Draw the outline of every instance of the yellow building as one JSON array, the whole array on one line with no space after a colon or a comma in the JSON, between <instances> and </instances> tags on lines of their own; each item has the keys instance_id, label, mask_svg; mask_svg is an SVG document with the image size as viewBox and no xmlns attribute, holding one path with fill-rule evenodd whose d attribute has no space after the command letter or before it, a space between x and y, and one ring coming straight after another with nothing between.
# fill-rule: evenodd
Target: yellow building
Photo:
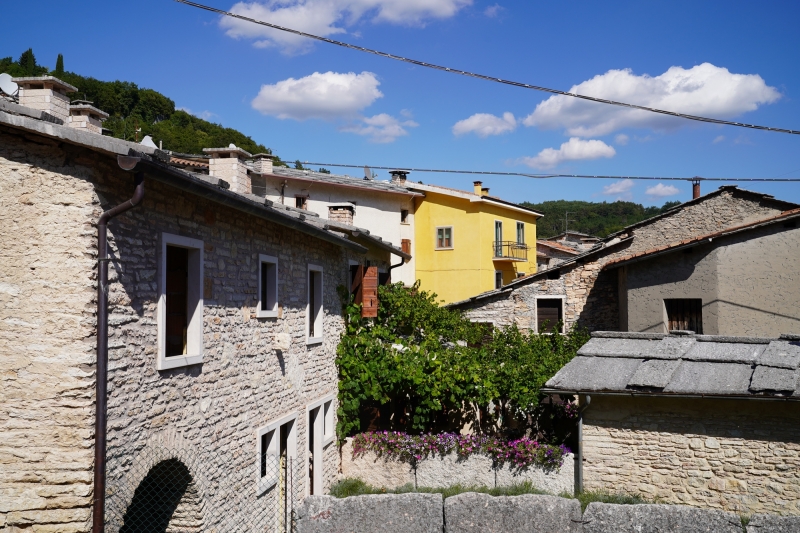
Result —
<instances>
[{"instance_id":1,"label":"yellow building","mask_svg":"<svg viewBox=\"0 0 800 533\"><path fill-rule=\"evenodd\" d=\"M420 280L422 289L437 293L438 299L448 303L463 300L486 291L501 287L519 277L536 271L536 222L542 215L529 209L488 195L489 191L478 181L474 182L474 192L470 192L430 185L417 184L409 181L407 187L424 193L424 197L415 199L414 225L415 231L414 255L416 263L416 277Z\"/></svg>"}]
</instances>

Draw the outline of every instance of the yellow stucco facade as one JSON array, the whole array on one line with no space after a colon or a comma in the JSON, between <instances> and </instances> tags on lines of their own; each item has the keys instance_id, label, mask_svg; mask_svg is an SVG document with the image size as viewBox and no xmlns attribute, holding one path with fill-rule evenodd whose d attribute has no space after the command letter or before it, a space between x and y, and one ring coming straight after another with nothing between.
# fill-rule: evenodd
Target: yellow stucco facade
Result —
<instances>
[{"instance_id":1,"label":"yellow stucco facade","mask_svg":"<svg viewBox=\"0 0 800 533\"><path fill-rule=\"evenodd\" d=\"M433 186L409 184L425 194L424 198L416 198L414 251L416 260L416 274L423 290L435 292L444 303L459 301L495 288L500 275L503 286L521 275L536 272L536 221L541 215L525 208L488 196L486 188L481 194L480 183L476 182L474 193Z\"/></svg>"}]
</instances>

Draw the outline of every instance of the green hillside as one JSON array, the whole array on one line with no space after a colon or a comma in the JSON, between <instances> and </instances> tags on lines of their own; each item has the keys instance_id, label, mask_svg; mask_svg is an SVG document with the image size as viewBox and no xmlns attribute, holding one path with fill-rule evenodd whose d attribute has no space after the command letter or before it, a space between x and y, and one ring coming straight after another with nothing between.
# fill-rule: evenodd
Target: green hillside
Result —
<instances>
[{"instance_id":1,"label":"green hillside","mask_svg":"<svg viewBox=\"0 0 800 533\"><path fill-rule=\"evenodd\" d=\"M558 200L538 203L523 202L520 204L545 215L537 224L537 237L551 237L564 231L565 221L565 213L569 212L569 229L599 237L603 237L620 230L626 226L657 215L680 204L678 201L668 202L661 207L645 207L640 204L624 201L610 202L595 202Z\"/></svg>"},{"instance_id":2,"label":"green hillside","mask_svg":"<svg viewBox=\"0 0 800 533\"><path fill-rule=\"evenodd\" d=\"M231 143L251 153L272 153L270 149L252 139L239 131L206 121L181 110L176 110L174 101L155 90L138 87L135 83L124 81L102 81L64 70L64 60L60 54L56 61L56 68L52 71L38 63L31 48L22 54L15 62L12 57L0 58L0 72L6 72L15 77L52 75L76 87L78 92L69 94L71 100L88 100L111 116L103 125L115 137L133 141L149 134L157 145L161 141L164 149L177 152L199 154L203 148L227 146ZM276 164L283 165L278 158Z\"/></svg>"}]
</instances>

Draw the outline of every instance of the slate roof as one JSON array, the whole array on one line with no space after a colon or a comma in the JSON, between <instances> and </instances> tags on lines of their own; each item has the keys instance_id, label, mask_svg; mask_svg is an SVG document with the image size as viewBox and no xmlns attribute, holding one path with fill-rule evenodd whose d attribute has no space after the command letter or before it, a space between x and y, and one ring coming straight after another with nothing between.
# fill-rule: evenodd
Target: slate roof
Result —
<instances>
[{"instance_id":1,"label":"slate roof","mask_svg":"<svg viewBox=\"0 0 800 533\"><path fill-rule=\"evenodd\" d=\"M415 196L419 194L408 190L406 187L387 181L375 180L366 180L362 178L356 178L344 175L331 174L321 173L309 170L300 170L283 167L273 167L272 175L296 180L320 183L324 183L374 191Z\"/></svg>"},{"instance_id":2,"label":"slate roof","mask_svg":"<svg viewBox=\"0 0 800 533\"><path fill-rule=\"evenodd\" d=\"M578 352L577 356L546 383L543 392L560 393L614 394L655 396L684 395L702 397L772 398L800 400L800 335L783 335L778 339L697 335L690 332L674 332L670 334L595 332L592 337Z\"/></svg>"},{"instance_id":3,"label":"slate roof","mask_svg":"<svg viewBox=\"0 0 800 533\"><path fill-rule=\"evenodd\" d=\"M537 246L540 245L555 249L573 255L578 255L581 253L574 248L555 242L543 240L537 240Z\"/></svg>"}]
</instances>

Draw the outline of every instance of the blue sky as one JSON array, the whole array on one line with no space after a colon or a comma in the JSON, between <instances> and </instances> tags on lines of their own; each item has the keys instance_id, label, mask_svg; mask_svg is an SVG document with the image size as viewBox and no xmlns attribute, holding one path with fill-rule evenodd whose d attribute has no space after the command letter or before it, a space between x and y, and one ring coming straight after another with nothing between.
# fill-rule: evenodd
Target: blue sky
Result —
<instances>
[{"instance_id":1,"label":"blue sky","mask_svg":"<svg viewBox=\"0 0 800 533\"><path fill-rule=\"evenodd\" d=\"M4 6L0 56L14 55L32 46L40 63L53 67L57 53L64 53L66 69L105 80L124 79L160 91L194 114L239 130L270 147L284 159L395 166L506 171L725 178L800 177L800 137L637 114L601 105L551 99L549 95L438 72L320 43L313 43L222 21L217 16L167 0L52 2L41 0L34 30L29 4L17 2ZM631 2L570 2L444 0L269 0L236 4L235 9L332 38L435 63L564 90L577 86L586 94L690 113L800 130L800 32L796 31L800 8L798 1L726 2L667 1ZM629 199L649 205L691 198L688 182L643 182L572 180L534 180L516 177L484 177L492 193L516 202L562 199L606 200ZM739 185L800 203L800 183ZM474 177L463 175L413 174L410 179L468 189ZM205 0L216 8L232 9L233 1ZM359 176L359 170L330 169ZM705 192L721 183L705 183Z\"/></svg>"}]
</instances>

